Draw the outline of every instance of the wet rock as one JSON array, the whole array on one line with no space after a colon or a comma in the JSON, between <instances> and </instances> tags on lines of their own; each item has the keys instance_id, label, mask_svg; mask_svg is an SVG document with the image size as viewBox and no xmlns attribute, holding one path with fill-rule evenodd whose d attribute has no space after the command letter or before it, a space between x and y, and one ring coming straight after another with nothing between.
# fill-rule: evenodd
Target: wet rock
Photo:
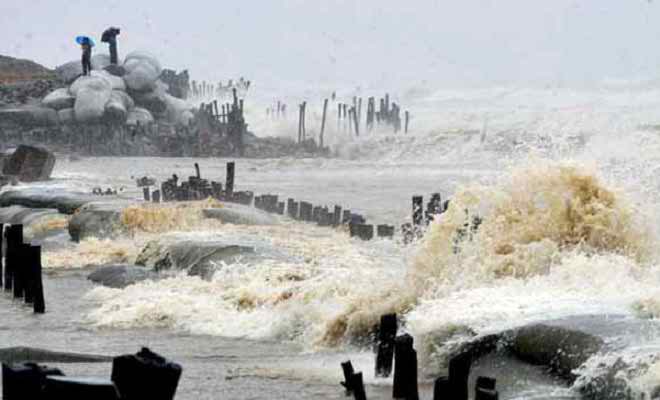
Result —
<instances>
[{"instance_id":1,"label":"wet rock","mask_svg":"<svg viewBox=\"0 0 660 400\"><path fill-rule=\"evenodd\" d=\"M57 112L53 109L45 107L26 106L22 107L0 109L0 125L7 124L19 125L22 127L30 127L51 126L55 125L59 122Z\"/></svg>"},{"instance_id":2,"label":"wet rock","mask_svg":"<svg viewBox=\"0 0 660 400\"><path fill-rule=\"evenodd\" d=\"M126 120L128 116L128 111L127 102L125 98L119 94L123 92L116 91L112 91L110 98L105 106L104 116L104 120L110 123L117 124L123 124Z\"/></svg>"},{"instance_id":3,"label":"wet rock","mask_svg":"<svg viewBox=\"0 0 660 400\"><path fill-rule=\"evenodd\" d=\"M136 104L141 107L156 115L163 114L168 110L168 104L166 94L161 88L156 90L147 92L131 92Z\"/></svg>"},{"instance_id":4,"label":"wet rock","mask_svg":"<svg viewBox=\"0 0 660 400\"><path fill-rule=\"evenodd\" d=\"M59 111L60 110L73 107L75 102L75 97L69 94L68 89L64 88L60 88L55 90L49 94L42 100L42 104L46 107L52 108Z\"/></svg>"},{"instance_id":5,"label":"wet rock","mask_svg":"<svg viewBox=\"0 0 660 400\"><path fill-rule=\"evenodd\" d=\"M129 265L113 265L109 266L104 266L97 269L88 276L88 279L95 283L112 288L124 288L130 285L146 280L152 279L156 279L160 276L158 274L144 267Z\"/></svg>"},{"instance_id":6,"label":"wet rock","mask_svg":"<svg viewBox=\"0 0 660 400\"><path fill-rule=\"evenodd\" d=\"M127 87L123 79L119 77L113 75L104 70L98 71L92 71L91 74L92 77L98 77L106 80L110 84L110 88L113 90L126 91Z\"/></svg>"},{"instance_id":7,"label":"wet rock","mask_svg":"<svg viewBox=\"0 0 660 400\"><path fill-rule=\"evenodd\" d=\"M549 367L551 371L563 377L571 379L575 378L572 372L583 364L603 347L604 343L603 339L587 333L562 327L540 324L524 327L516 330L507 336L508 347L515 356L524 361L537 365L543 365Z\"/></svg>"},{"instance_id":8,"label":"wet rock","mask_svg":"<svg viewBox=\"0 0 660 400\"><path fill-rule=\"evenodd\" d=\"M176 236L171 236L167 239L152 241L148 243L137 258L136 264L153 268L156 271L160 271L172 269L187 271L189 275L197 275L207 277L222 263L230 264L235 262L247 255L253 255L255 251L253 247L240 245L219 241L200 241L187 239L176 240Z\"/></svg>"},{"instance_id":9,"label":"wet rock","mask_svg":"<svg viewBox=\"0 0 660 400\"><path fill-rule=\"evenodd\" d=\"M237 204L227 203L223 203L222 208L212 208L203 210L203 214L205 218L218 219L227 224L244 225L274 225L279 224L280 220L275 216L254 208Z\"/></svg>"},{"instance_id":10,"label":"wet rock","mask_svg":"<svg viewBox=\"0 0 660 400\"><path fill-rule=\"evenodd\" d=\"M76 242L88 238L95 238L100 239L114 237L122 232L121 218L122 210L133 202L127 201L115 201L113 202L91 202L84 205L78 209L69 222L68 229L72 240Z\"/></svg>"},{"instance_id":11,"label":"wet rock","mask_svg":"<svg viewBox=\"0 0 660 400\"><path fill-rule=\"evenodd\" d=\"M66 83L69 84L76 80L80 76L82 75L82 65L80 60L69 62L57 67L55 70L56 75L62 80Z\"/></svg>"},{"instance_id":12,"label":"wet rock","mask_svg":"<svg viewBox=\"0 0 660 400\"><path fill-rule=\"evenodd\" d=\"M21 206L0 207L0 223L11 224L20 224L27 226L42 219L47 218L57 217L61 215L56 209L40 209L28 208Z\"/></svg>"},{"instance_id":13,"label":"wet rock","mask_svg":"<svg viewBox=\"0 0 660 400\"><path fill-rule=\"evenodd\" d=\"M9 347L7 348L0 348L0 362L10 364L25 362L46 363L44 362L59 363L84 363L107 362L112 360L112 357L100 355L73 353L52 351L38 348L26 347Z\"/></svg>"},{"instance_id":14,"label":"wet rock","mask_svg":"<svg viewBox=\"0 0 660 400\"><path fill-rule=\"evenodd\" d=\"M50 188L28 188L19 190L9 190L0 194L0 207L6 207L14 205L18 205L30 208L41 208L56 209L61 213L70 215L86 204L98 201L98 197L90 194L77 192L65 192L60 189ZM115 196L105 196L106 201L119 201L126 200Z\"/></svg>"},{"instance_id":15,"label":"wet rock","mask_svg":"<svg viewBox=\"0 0 660 400\"><path fill-rule=\"evenodd\" d=\"M55 164L55 156L50 152L42 148L24 145L20 145L14 153L4 162L3 169L3 174L17 176L20 181L27 182L41 181L49 179Z\"/></svg>"}]
</instances>

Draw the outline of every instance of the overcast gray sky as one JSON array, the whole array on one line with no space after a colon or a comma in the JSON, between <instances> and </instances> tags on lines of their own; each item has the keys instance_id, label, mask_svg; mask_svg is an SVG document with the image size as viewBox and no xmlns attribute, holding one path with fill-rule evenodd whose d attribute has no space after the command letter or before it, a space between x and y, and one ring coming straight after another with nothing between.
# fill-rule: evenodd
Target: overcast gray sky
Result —
<instances>
[{"instance_id":1,"label":"overcast gray sky","mask_svg":"<svg viewBox=\"0 0 660 400\"><path fill-rule=\"evenodd\" d=\"M354 1L252 0L192 0L171 2L159 0L100 0L95 2L80 0L0 0L0 54L33 59L51 67L79 57L79 50L73 42L75 36L85 33L98 39L107 25L121 26L120 50L147 49L159 56L165 65L178 69L188 67L197 78L220 79L241 75L263 81L300 79L311 82L337 81L366 82L415 79L466 85L500 82L521 82L561 83L612 78L660 78L660 3L643 0L358 0ZM97 49L107 51L100 43Z\"/></svg>"}]
</instances>

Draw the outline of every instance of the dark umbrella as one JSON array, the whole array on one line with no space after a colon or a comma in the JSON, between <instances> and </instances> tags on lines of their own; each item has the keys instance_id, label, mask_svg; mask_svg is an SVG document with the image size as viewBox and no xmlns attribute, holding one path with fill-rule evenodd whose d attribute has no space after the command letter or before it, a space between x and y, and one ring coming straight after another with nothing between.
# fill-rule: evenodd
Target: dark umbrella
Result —
<instances>
[{"instance_id":1,"label":"dark umbrella","mask_svg":"<svg viewBox=\"0 0 660 400\"><path fill-rule=\"evenodd\" d=\"M116 27L111 27L107 29L102 33L101 40L103 42L108 42L112 39L111 38L120 34L120 29Z\"/></svg>"}]
</instances>

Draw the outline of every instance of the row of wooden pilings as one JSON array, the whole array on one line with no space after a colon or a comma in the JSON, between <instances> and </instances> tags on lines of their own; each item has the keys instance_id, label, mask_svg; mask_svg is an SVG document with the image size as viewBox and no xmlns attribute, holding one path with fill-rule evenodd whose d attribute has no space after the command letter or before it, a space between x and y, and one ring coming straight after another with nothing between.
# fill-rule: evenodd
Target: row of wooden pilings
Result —
<instances>
[{"instance_id":1,"label":"row of wooden pilings","mask_svg":"<svg viewBox=\"0 0 660 400\"><path fill-rule=\"evenodd\" d=\"M42 278L41 247L23 243L23 225L18 224L10 225L0 224L0 286L6 292L11 293L14 299L23 300L25 304L32 305L34 313L45 313L45 303ZM3 258L3 248L6 250Z\"/></svg>"},{"instance_id":2,"label":"row of wooden pilings","mask_svg":"<svg viewBox=\"0 0 660 400\"><path fill-rule=\"evenodd\" d=\"M418 362L413 337L408 334L397 335L398 323L396 314L386 314L381 317L376 343L375 377L388 378L394 369L392 395L392 399L419 400L418 379ZM434 383L433 400L467 400L469 391L468 382L472 360L471 355L465 353L456 355L449 362L448 376L442 376L437 378ZM355 400L367 400L362 372L355 372L350 360L341 364L344 380L341 384L345 387L347 397L352 395ZM498 400L499 395L496 389L496 379L489 377L477 377L474 400Z\"/></svg>"},{"instance_id":3,"label":"row of wooden pilings","mask_svg":"<svg viewBox=\"0 0 660 400\"><path fill-rule=\"evenodd\" d=\"M363 216L344 209L339 205L335 205L331 208L326 205L322 206L315 206L309 202L288 198L286 202L280 200L279 195L266 194L255 197L253 191L234 191L235 169L235 162L227 162L226 167L226 177L224 188L222 183L201 178L199 165L195 163L195 175L181 181L178 176L174 175L161 184L161 188L151 191L148 185L143 187L143 196L145 201L157 203L171 201L182 201L201 200L209 198L251 206L266 212L281 215L286 215L297 221L316 223L320 226L333 227L348 225L351 238L355 237L365 240L370 240L375 237L390 238L394 236L394 226L382 224L376 226L368 224Z\"/></svg>"}]
</instances>

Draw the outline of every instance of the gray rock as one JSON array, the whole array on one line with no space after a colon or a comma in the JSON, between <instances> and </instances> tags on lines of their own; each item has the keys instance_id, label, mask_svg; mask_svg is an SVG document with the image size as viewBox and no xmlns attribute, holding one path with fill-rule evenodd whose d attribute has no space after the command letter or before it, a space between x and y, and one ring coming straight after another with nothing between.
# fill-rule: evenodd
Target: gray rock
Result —
<instances>
[{"instance_id":1,"label":"gray rock","mask_svg":"<svg viewBox=\"0 0 660 400\"><path fill-rule=\"evenodd\" d=\"M82 75L82 65L80 60L72 61L57 67L55 71L58 77L67 84L69 84L76 80L78 77Z\"/></svg>"},{"instance_id":2,"label":"gray rock","mask_svg":"<svg viewBox=\"0 0 660 400\"><path fill-rule=\"evenodd\" d=\"M16 150L9 158L5 160L3 167L3 174L17 176L19 180L26 182L30 182L48 180L53 170L56 161L55 157L52 153L45 149L37 147L24 145L20 145Z\"/></svg>"},{"instance_id":3,"label":"gray rock","mask_svg":"<svg viewBox=\"0 0 660 400\"><path fill-rule=\"evenodd\" d=\"M155 89L157 90L146 92L130 92L135 101L136 105L143 108L147 110L154 115L159 114L164 114L168 109L168 104L166 96L167 94L161 89Z\"/></svg>"},{"instance_id":4,"label":"gray rock","mask_svg":"<svg viewBox=\"0 0 660 400\"><path fill-rule=\"evenodd\" d=\"M98 197L90 194L77 192L68 192L55 188L27 188L18 190L8 190L0 194L0 207L6 207L14 205L18 205L30 208L43 208L56 209L61 213L70 215L87 203L91 203L99 200ZM116 196L105 196L103 200L107 202L114 201L127 201Z\"/></svg>"},{"instance_id":5,"label":"gray rock","mask_svg":"<svg viewBox=\"0 0 660 400\"><path fill-rule=\"evenodd\" d=\"M96 77L104 79L109 83L112 90L125 91L127 90L126 84L122 78L113 75L104 70L97 71L92 71L91 74L92 77Z\"/></svg>"},{"instance_id":6,"label":"gray rock","mask_svg":"<svg viewBox=\"0 0 660 400\"><path fill-rule=\"evenodd\" d=\"M75 119L79 122L101 122L105 112L105 106L110 98L111 90L96 90L85 88L79 91L77 95L74 110Z\"/></svg>"},{"instance_id":7,"label":"gray rock","mask_svg":"<svg viewBox=\"0 0 660 400\"><path fill-rule=\"evenodd\" d=\"M274 225L279 224L280 221L277 217L260 210L250 207L237 204L227 203L223 203L222 208L216 208L204 209L203 212L204 217L208 218L221 220L223 223L239 225Z\"/></svg>"},{"instance_id":8,"label":"gray rock","mask_svg":"<svg viewBox=\"0 0 660 400\"><path fill-rule=\"evenodd\" d=\"M235 262L242 257L254 254L254 248L221 241L197 241L193 240L171 241L165 240L155 240L148 243L137 258L136 264L151 267L156 271L173 269L186 271L191 275L209 276L220 263L230 264Z\"/></svg>"},{"instance_id":9,"label":"gray rock","mask_svg":"<svg viewBox=\"0 0 660 400\"><path fill-rule=\"evenodd\" d=\"M70 94L76 97L78 96L80 90L85 89L90 89L96 91L107 91L112 90L112 85L110 81L106 77L99 74L100 73L95 72L94 75L86 76L82 76L77 79L73 82L69 88Z\"/></svg>"},{"instance_id":10,"label":"gray rock","mask_svg":"<svg viewBox=\"0 0 660 400\"><path fill-rule=\"evenodd\" d=\"M0 222L8 224L20 224L27 226L44 218L49 218L62 215L55 209L42 209L28 208L21 206L0 207Z\"/></svg>"},{"instance_id":11,"label":"gray rock","mask_svg":"<svg viewBox=\"0 0 660 400\"><path fill-rule=\"evenodd\" d=\"M59 111L60 110L73 107L75 102L75 97L71 96L67 88L60 88L55 90L49 94L42 100L42 104L46 107L52 108Z\"/></svg>"},{"instance_id":12,"label":"gray rock","mask_svg":"<svg viewBox=\"0 0 660 400\"><path fill-rule=\"evenodd\" d=\"M121 214L123 209L127 206L134 203L130 201L124 201L102 202L98 201L88 203L80 207L69 222L68 228L71 239L75 242L88 238L95 238L100 239L114 237L123 232L121 224Z\"/></svg>"},{"instance_id":13,"label":"gray rock","mask_svg":"<svg viewBox=\"0 0 660 400\"><path fill-rule=\"evenodd\" d=\"M124 288L128 286L145 280L154 279L158 279L159 275L156 273L146 268L132 265L114 265L110 266L104 266L97 269L87 277L88 279L95 283L112 288Z\"/></svg>"}]
</instances>

